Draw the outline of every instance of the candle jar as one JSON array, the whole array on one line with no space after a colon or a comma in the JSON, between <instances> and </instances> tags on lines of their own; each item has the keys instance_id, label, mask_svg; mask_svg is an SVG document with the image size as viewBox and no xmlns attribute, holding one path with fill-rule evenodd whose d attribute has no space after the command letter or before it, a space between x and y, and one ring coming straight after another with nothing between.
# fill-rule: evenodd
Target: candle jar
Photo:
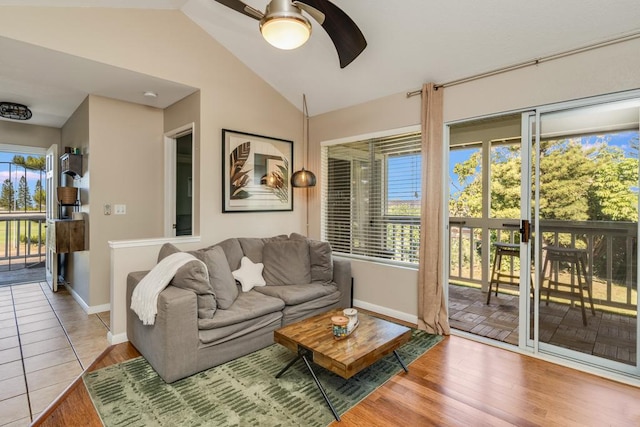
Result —
<instances>
[{"instance_id":1,"label":"candle jar","mask_svg":"<svg viewBox=\"0 0 640 427\"><path fill-rule=\"evenodd\" d=\"M347 327L347 334L351 334L353 331L358 325L357 310L354 308L348 308L343 310L343 315L348 318L349 321Z\"/></svg>"},{"instance_id":2,"label":"candle jar","mask_svg":"<svg viewBox=\"0 0 640 427\"><path fill-rule=\"evenodd\" d=\"M343 316L334 316L331 318L332 324L333 334L335 339L342 339L348 336L348 332L347 328L349 321L348 317Z\"/></svg>"}]
</instances>

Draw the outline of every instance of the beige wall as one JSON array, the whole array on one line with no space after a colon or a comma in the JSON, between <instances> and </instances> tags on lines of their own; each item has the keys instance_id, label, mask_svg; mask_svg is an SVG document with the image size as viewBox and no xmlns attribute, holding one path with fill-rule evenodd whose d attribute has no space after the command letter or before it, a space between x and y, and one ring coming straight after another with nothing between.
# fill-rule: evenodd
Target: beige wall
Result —
<instances>
[{"instance_id":1,"label":"beige wall","mask_svg":"<svg viewBox=\"0 0 640 427\"><path fill-rule=\"evenodd\" d=\"M640 88L640 54L640 38L552 61L445 89L444 102L444 118L445 122L518 109L523 109L551 103Z\"/></svg>"},{"instance_id":2,"label":"beige wall","mask_svg":"<svg viewBox=\"0 0 640 427\"><path fill-rule=\"evenodd\" d=\"M71 8L4 7L0 16L0 36L6 37L180 83L200 89L199 128L199 202L200 232L202 245L213 243L232 236L265 236L282 233L304 232L306 206L301 193L295 192L295 211L253 214L221 214L221 129L225 128L286 139L294 141L295 165L301 165L302 124L300 111L179 11L159 10ZM136 125L123 116L128 127L113 128L107 123L93 123L93 119L98 116L91 102L91 142L90 146L91 188L91 276L89 306L100 305L109 301L109 255L105 246L99 266L93 262L95 250L102 251L107 239L129 239L161 236L162 211L157 207L162 197L162 162L158 163L155 153L139 152L135 141L124 139L131 145L125 146L114 135L122 136ZM135 206L143 203L133 199L136 190L129 190L135 180L130 174L135 174L148 185L153 181L154 189L141 197L150 199L142 212L136 212ZM94 208L106 202L127 204L127 218L104 217ZM156 138L158 155L162 155L162 134L174 124L182 125L178 114L169 113L165 119L176 123L160 125L155 134L145 134L145 138ZM113 174L113 168L121 163L127 169ZM101 230L102 225L112 229L112 235ZM110 166L109 180L102 171ZM114 283L115 288L123 287L125 283ZM100 108L106 108L105 102L99 101ZM145 218L134 225L134 218ZM184 117L191 121L191 112Z\"/></svg>"},{"instance_id":3,"label":"beige wall","mask_svg":"<svg viewBox=\"0 0 640 427\"><path fill-rule=\"evenodd\" d=\"M640 88L640 40L634 40L571 56L558 60L444 89L444 122L480 116L591 96ZM320 171L320 142L333 140L420 124L420 97L406 98L405 92L311 118L310 169ZM352 264L354 279L354 298L358 305L409 320L417 315L417 271L355 260ZM319 186L311 193L310 210L311 236L320 236L320 188L322 184L319 180ZM408 87L407 92L418 88Z\"/></svg>"},{"instance_id":4,"label":"beige wall","mask_svg":"<svg viewBox=\"0 0 640 427\"><path fill-rule=\"evenodd\" d=\"M89 156L90 148L89 125L89 98L86 98L62 127L61 132L61 148L58 153L64 152L63 147L69 147L80 148L83 155L82 168L82 176L75 179L68 177L62 178L65 182L61 182L61 185L79 187L81 208L85 222L85 246L88 250L67 255L67 271L65 280L69 282L68 286L88 305L90 300L90 282L89 278L90 256L90 236L89 197L90 181Z\"/></svg>"},{"instance_id":5,"label":"beige wall","mask_svg":"<svg viewBox=\"0 0 640 427\"><path fill-rule=\"evenodd\" d=\"M108 303L110 298L109 283L109 240L156 237L162 234L162 205L163 153L162 148L163 110L91 95L78 108L62 128L62 146L79 147L83 155L83 176L74 180L66 179L66 183L80 188L82 211L86 226L88 249L68 255L68 271L65 279L69 282L68 286L91 308ZM126 205L126 215L114 215L116 203ZM104 204L111 205L112 215L104 215Z\"/></svg>"},{"instance_id":6,"label":"beige wall","mask_svg":"<svg viewBox=\"0 0 640 427\"><path fill-rule=\"evenodd\" d=\"M60 129L50 127L25 124L27 123L12 122L0 120L0 144L4 144L34 147L46 149L55 144L59 144L61 136Z\"/></svg>"},{"instance_id":7,"label":"beige wall","mask_svg":"<svg viewBox=\"0 0 640 427\"><path fill-rule=\"evenodd\" d=\"M90 281L91 289L89 305L93 306L108 303L110 299L109 254L108 241L113 240L149 238L162 236L163 216L163 112L158 109L96 96L90 96L90 142L91 198L88 211L91 223L90 239L91 243ZM115 204L126 205L126 215L115 215ZM103 208L104 204L111 204L112 215L104 215Z\"/></svg>"},{"instance_id":8,"label":"beige wall","mask_svg":"<svg viewBox=\"0 0 640 427\"><path fill-rule=\"evenodd\" d=\"M300 111L179 11L122 9L3 7L0 17L0 35L192 86L200 89L201 103L200 147L201 151L200 194L200 230L203 240L211 242L238 235L264 236L304 230L305 199L296 193L296 211L258 214L259 221L251 220L251 215L221 214L221 129L225 128L292 140L296 146L294 164L301 164L302 125Z\"/></svg>"}]
</instances>

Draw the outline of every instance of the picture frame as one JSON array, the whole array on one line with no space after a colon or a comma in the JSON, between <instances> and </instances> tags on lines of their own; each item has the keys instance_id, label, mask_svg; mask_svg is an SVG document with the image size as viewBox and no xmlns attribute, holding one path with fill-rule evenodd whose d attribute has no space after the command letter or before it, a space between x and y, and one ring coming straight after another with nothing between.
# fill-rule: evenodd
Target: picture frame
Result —
<instances>
[{"instance_id":1,"label":"picture frame","mask_svg":"<svg viewBox=\"0 0 640 427\"><path fill-rule=\"evenodd\" d=\"M293 141L227 129L222 129L222 213L250 212L293 211L293 193L290 179L293 169Z\"/></svg>"}]
</instances>

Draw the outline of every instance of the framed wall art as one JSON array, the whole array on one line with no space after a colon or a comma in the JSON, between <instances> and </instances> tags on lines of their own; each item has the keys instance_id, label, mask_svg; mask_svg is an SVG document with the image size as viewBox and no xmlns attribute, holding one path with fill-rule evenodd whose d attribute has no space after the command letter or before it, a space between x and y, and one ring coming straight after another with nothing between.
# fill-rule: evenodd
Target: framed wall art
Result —
<instances>
[{"instance_id":1,"label":"framed wall art","mask_svg":"<svg viewBox=\"0 0 640 427\"><path fill-rule=\"evenodd\" d=\"M293 211L293 195L290 178L293 167L292 163L293 155L293 141L224 129L222 129L222 163L223 213L236 212Z\"/></svg>"}]
</instances>

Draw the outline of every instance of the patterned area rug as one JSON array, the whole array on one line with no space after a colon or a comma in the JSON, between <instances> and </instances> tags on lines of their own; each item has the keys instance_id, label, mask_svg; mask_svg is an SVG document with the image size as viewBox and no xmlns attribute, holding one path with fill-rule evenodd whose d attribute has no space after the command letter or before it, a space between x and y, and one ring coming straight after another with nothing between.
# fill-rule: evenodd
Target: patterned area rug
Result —
<instances>
[{"instance_id":1,"label":"patterned area rug","mask_svg":"<svg viewBox=\"0 0 640 427\"><path fill-rule=\"evenodd\" d=\"M281 345L274 344L266 348L171 384L166 384L142 357L85 374L83 379L101 419L106 426L325 426L334 420L332 414L302 360L297 361L279 380L274 377L295 355ZM402 369L392 353L347 381L320 367L313 365L314 370L339 414L343 414ZM397 351L407 365L440 341L442 337L414 329L412 339Z\"/></svg>"}]
</instances>

